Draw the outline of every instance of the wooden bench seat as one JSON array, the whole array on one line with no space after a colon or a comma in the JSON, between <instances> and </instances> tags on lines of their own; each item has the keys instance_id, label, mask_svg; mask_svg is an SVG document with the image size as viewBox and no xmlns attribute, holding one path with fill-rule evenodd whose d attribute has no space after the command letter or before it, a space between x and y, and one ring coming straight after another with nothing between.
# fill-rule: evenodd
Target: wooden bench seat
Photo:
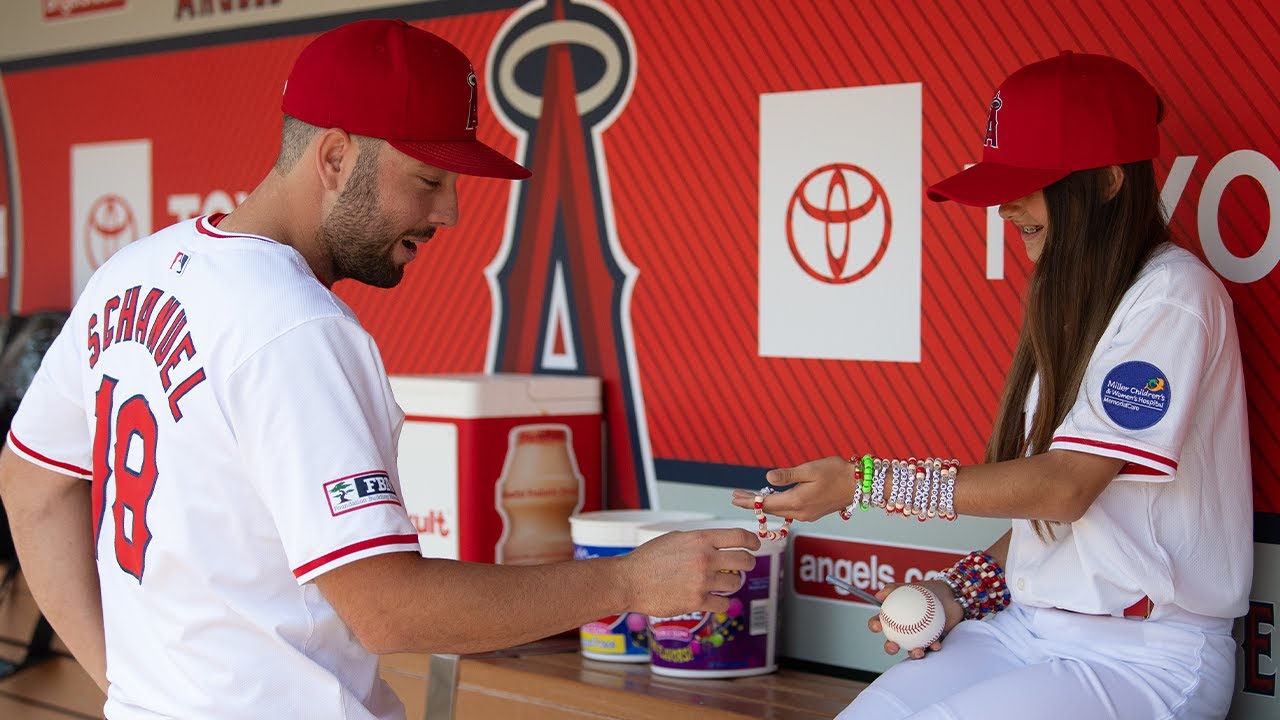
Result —
<instances>
[{"instance_id":1,"label":"wooden bench seat","mask_svg":"<svg viewBox=\"0 0 1280 720\"><path fill-rule=\"evenodd\" d=\"M584 659L577 651L577 638L555 638L508 651L461 658L456 694L456 720L481 720L508 717L536 720L563 718L616 718L620 720L738 720L766 718L805 720L830 720L843 709L866 684L786 668L768 675L716 680L673 678L652 674L645 664L610 663ZM383 657L383 676L392 684L406 704L410 720L421 718L426 695L428 655L394 655Z\"/></svg>"}]
</instances>

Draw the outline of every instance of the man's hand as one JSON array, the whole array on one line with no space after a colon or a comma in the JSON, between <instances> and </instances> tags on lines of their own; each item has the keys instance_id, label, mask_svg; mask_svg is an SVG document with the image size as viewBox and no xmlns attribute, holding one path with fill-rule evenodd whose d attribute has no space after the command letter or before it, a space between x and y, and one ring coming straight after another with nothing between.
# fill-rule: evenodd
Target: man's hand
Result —
<instances>
[{"instance_id":1,"label":"man's hand","mask_svg":"<svg viewBox=\"0 0 1280 720\"><path fill-rule=\"evenodd\" d=\"M726 612L729 605L727 596L741 587L741 575L755 567L755 557L748 551L760 548L760 539L754 534L742 529L727 528L684 532L672 532L647 542L621 558L626 564L624 575L630 590L626 610L658 617L669 617L696 611Z\"/></svg>"},{"instance_id":2,"label":"man's hand","mask_svg":"<svg viewBox=\"0 0 1280 720\"><path fill-rule=\"evenodd\" d=\"M855 486L855 466L842 457L828 457L789 468L773 469L766 474L766 481L774 487L791 486L787 492L772 494L764 498L763 509L766 513L802 521L812 521L845 508L853 501ZM738 489L733 491L732 505L753 511L756 492Z\"/></svg>"}]
</instances>

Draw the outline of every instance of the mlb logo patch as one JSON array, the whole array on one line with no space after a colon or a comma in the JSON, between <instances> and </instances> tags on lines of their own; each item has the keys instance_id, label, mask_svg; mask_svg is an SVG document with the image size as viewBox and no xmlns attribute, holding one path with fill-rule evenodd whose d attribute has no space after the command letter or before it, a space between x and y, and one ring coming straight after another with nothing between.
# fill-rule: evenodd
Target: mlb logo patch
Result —
<instances>
[{"instance_id":1,"label":"mlb logo patch","mask_svg":"<svg viewBox=\"0 0 1280 720\"><path fill-rule=\"evenodd\" d=\"M169 269L177 274L182 274L186 267L190 257L182 252L178 252L171 262Z\"/></svg>"},{"instance_id":2,"label":"mlb logo patch","mask_svg":"<svg viewBox=\"0 0 1280 720\"><path fill-rule=\"evenodd\" d=\"M369 506L383 504L402 504L386 472L369 472L346 477L328 482L323 486L332 515L336 516Z\"/></svg>"}]
</instances>

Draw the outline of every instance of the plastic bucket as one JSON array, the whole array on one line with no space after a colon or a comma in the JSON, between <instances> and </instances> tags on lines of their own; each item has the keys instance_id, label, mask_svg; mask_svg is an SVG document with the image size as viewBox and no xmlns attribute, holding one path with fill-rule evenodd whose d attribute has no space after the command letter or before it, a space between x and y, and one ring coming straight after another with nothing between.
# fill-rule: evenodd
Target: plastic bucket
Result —
<instances>
[{"instance_id":1,"label":"plastic bucket","mask_svg":"<svg viewBox=\"0 0 1280 720\"><path fill-rule=\"evenodd\" d=\"M706 678L727 678L765 674L776 670L777 629L782 565L786 540L761 540L761 548L753 552L757 559L755 568L747 573L740 573L741 583L736 591L729 595L730 607L727 613L696 612L671 618L648 617L650 669L653 673L666 676ZM754 522L718 519L655 524L638 529L638 540L644 542L667 532L722 528L742 528L756 534L759 526Z\"/></svg>"},{"instance_id":2,"label":"plastic bucket","mask_svg":"<svg viewBox=\"0 0 1280 720\"><path fill-rule=\"evenodd\" d=\"M656 523L712 519L712 514L700 512L645 510L604 510L579 514L569 518L575 559L585 559L623 555L638 546L637 529L644 525ZM649 662L649 651L646 633L647 616L635 612L607 617L585 625L579 630L582 656L593 659L616 662Z\"/></svg>"}]
</instances>

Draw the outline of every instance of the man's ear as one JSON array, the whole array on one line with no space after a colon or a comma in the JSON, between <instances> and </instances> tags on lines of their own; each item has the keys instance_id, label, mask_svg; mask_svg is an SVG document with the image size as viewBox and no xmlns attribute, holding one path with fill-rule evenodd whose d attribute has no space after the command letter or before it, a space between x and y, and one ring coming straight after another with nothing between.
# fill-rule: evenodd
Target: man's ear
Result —
<instances>
[{"instance_id":1,"label":"man's ear","mask_svg":"<svg viewBox=\"0 0 1280 720\"><path fill-rule=\"evenodd\" d=\"M1122 187L1125 179L1125 174L1122 168L1118 165L1111 165L1106 168L1106 201L1114 199Z\"/></svg>"},{"instance_id":2,"label":"man's ear","mask_svg":"<svg viewBox=\"0 0 1280 720\"><path fill-rule=\"evenodd\" d=\"M356 150L353 138L345 131L335 128L329 128L320 133L316 139L312 157L315 161L315 169L324 188L330 191L339 191L345 183L355 160Z\"/></svg>"}]
</instances>

